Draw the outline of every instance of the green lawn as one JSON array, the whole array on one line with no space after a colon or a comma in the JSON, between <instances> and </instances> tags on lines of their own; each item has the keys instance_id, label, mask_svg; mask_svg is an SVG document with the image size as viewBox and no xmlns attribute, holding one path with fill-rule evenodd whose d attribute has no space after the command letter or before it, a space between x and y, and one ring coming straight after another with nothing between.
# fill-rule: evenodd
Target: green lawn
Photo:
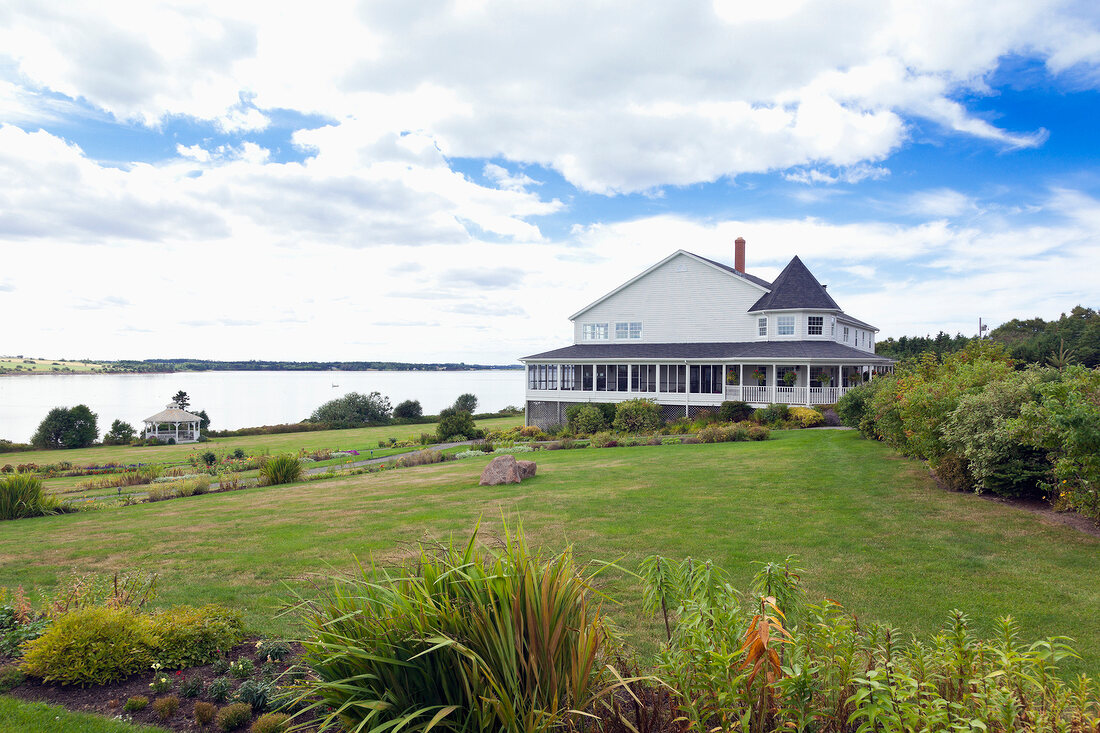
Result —
<instances>
[{"instance_id":1,"label":"green lawn","mask_svg":"<svg viewBox=\"0 0 1100 733\"><path fill-rule=\"evenodd\" d=\"M58 360L30 357L24 358L0 357L0 373L8 372L12 374L29 373L51 373L57 371L68 370L64 373L90 373L102 370L105 365L98 363Z\"/></svg>"},{"instance_id":2,"label":"green lawn","mask_svg":"<svg viewBox=\"0 0 1100 733\"><path fill-rule=\"evenodd\" d=\"M436 423L429 424L403 425L226 438L215 438L203 443L168 446L133 447L127 446L100 446L82 449L0 453L0 465L25 463L46 464L67 461L76 465L109 463L183 463L192 452L214 451L219 454L241 448L248 454L294 452L300 449L377 449L379 440L394 438L400 440L418 438L421 433L435 433ZM520 416L479 420L476 426L488 430L499 430L522 424L524 419Z\"/></svg>"},{"instance_id":3,"label":"green lawn","mask_svg":"<svg viewBox=\"0 0 1100 733\"><path fill-rule=\"evenodd\" d=\"M96 733L163 733L164 729L157 727L138 725L90 714L69 712L62 707L40 703L29 703L6 696L0 696L0 733Z\"/></svg>"},{"instance_id":4,"label":"green lawn","mask_svg":"<svg viewBox=\"0 0 1100 733\"><path fill-rule=\"evenodd\" d=\"M352 566L352 557L373 552L388 562L407 556L416 539L465 536L481 516L489 532L499 531L500 516L522 522L532 543L555 551L572 542L579 557L616 561L631 569L648 553L712 559L731 572L735 586L745 588L757 562L798 554L811 597L835 599L861 618L888 621L905 632L930 633L952 608L963 608L981 628L1001 614L1019 618L1029 638L1061 633L1075 638L1084 658L1072 668L1100 672L1100 540L1017 509L977 497L939 491L924 467L850 431L790 431L766 442L537 452L538 476L518 486L478 487L477 480L486 458L324 481L203 496L116 510L6 522L0 532L0 585L50 587L67 571L147 569L162 574L161 604L220 601L241 606L255 630L287 634L293 621L275 616L290 587L302 589L311 573ZM640 616L637 586L627 575L608 580L608 591L625 605L606 608L644 652L651 650L658 626Z\"/></svg>"}]
</instances>

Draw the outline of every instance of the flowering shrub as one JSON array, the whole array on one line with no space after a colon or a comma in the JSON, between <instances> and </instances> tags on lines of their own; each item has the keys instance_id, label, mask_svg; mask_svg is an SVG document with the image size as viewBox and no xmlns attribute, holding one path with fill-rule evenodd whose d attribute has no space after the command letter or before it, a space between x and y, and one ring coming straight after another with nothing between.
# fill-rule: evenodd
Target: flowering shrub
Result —
<instances>
[{"instance_id":1,"label":"flowering shrub","mask_svg":"<svg viewBox=\"0 0 1100 733\"><path fill-rule=\"evenodd\" d=\"M824 425L825 419L823 414L813 409L804 407L791 407L789 410L789 420L801 428L809 428Z\"/></svg>"}]
</instances>

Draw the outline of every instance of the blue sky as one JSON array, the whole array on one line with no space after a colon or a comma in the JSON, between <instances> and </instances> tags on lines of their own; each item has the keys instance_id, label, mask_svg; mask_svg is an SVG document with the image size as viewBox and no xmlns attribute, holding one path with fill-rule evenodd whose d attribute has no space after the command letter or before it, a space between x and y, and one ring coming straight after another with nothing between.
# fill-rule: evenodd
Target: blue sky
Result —
<instances>
[{"instance_id":1,"label":"blue sky","mask_svg":"<svg viewBox=\"0 0 1100 733\"><path fill-rule=\"evenodd\" d=\"M337 2L316 10L286 5L121 3L109 12L51 3L17 2L0 11L0 307L21 316L5 323L0 351L48 356L453 360L501 363L569 340L568 314L678 248L729 261L735 236L749 239L749 269L768 278L798 253L849 312L880 327L880 337L973 330L977 318L1056 317L1079 303L1094 307L1100 258L1100 13L1092 2L931 3L902 8L871 2L696 2L667 7L563 2L514 4L471 0L420 4Z\"/></svg>"}]
</instances>

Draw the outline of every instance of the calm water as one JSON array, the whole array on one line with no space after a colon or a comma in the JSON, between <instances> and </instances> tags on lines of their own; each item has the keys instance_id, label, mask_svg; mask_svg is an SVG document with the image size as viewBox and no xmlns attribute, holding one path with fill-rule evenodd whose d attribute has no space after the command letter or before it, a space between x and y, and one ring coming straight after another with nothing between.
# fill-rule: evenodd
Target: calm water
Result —
<instances>
[{"instance_id":1,"label":"calm water","mask_svg":"<svg viewBox=\"0 0 1100 733\"><path fill-rule=\"evenodd\" d=\"M101 434L107 430L114 419L122 419L140 429L142 419L161 411L179 389L191 395L191 409L206 409L215 430L294 422L307 418L320 404L351 391L366 393L376 390L389 397L392 405L407 399L419 399L426 413L433 414L452 403L459 394L470 392L479 397L478 411L493 412L509 405L522 407L524 400L523 371L410 372L198 372L139 375L56 375L0 377L0 438L26 443L51 407L86 404L97 414Z\"/></svg>"}]
</instances>

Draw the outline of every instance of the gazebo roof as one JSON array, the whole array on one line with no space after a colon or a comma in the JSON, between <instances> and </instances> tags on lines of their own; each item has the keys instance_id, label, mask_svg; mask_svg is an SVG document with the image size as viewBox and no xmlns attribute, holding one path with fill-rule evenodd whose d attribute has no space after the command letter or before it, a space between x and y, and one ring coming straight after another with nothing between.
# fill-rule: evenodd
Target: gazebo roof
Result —
<instances>
[{"instance_id":1,"label":"gazebo roof","mask_svg":"<svg viewBox=\"0 0 1100 733\"><path fill-rule=\"evenodd\" d=\"M169 404L165 409L158 413L145 419L143 423L166 423L201 422L201 417L185 411L173 404Z\"/></svg>"}]
</instances>

